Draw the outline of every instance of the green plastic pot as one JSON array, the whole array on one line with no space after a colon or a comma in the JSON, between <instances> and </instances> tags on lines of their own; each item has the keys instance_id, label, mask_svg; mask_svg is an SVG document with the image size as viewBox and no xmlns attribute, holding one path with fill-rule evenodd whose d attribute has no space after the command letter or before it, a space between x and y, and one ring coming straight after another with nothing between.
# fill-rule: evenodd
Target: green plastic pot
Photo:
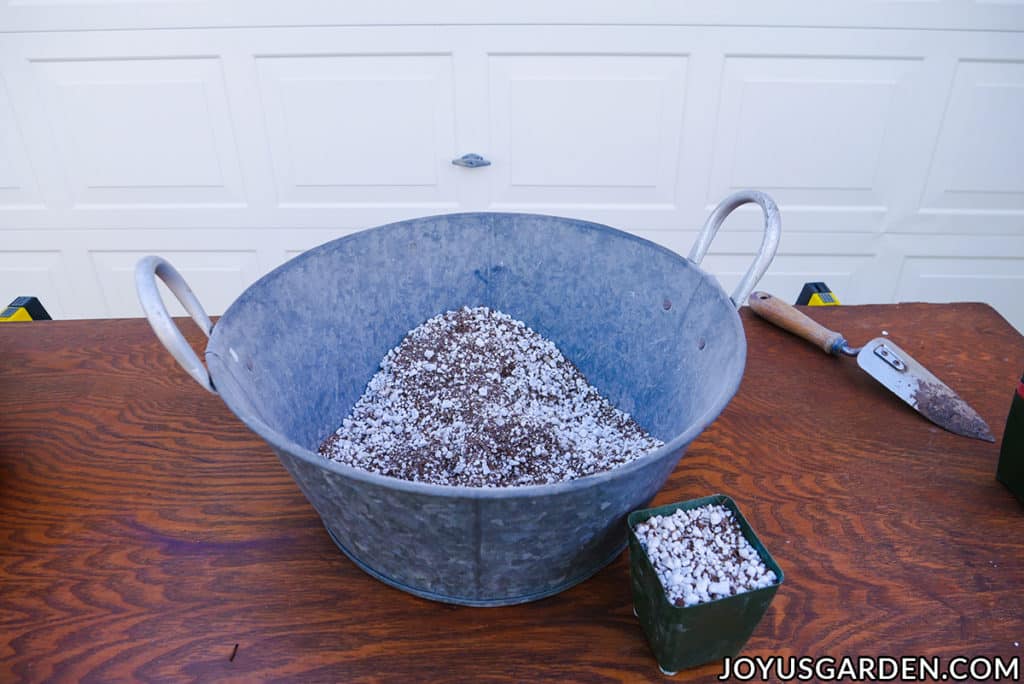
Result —
<instances>
[{"instance_id":1,"label":"green plastic pot","mask_svg":"<svg viewBox=\"0 0 1024 684\"><path fill-rule=\"evenodd\" d=\"M628 517L631 578L634 609L660 668L664 674L671 675L681 670L738 655L768 608L784 578L783 572L762 544L732 499L721 494L705 497L659 507L634 511ZM778 579L773 585L707 602L685 607L672 604L648 556L635 534L635 526L651 517L670 515L676 511L698 508L709 504L722 505L733 513L744 536L758 553L768 569L772 570Z\"/></svg>"},{"instance_id":2,"label":"green plastic pot","mask_svg":"<svg viewBox=\"0 0 1024 684\"><path fill-rule=\"evenodd\" d=\"M999 461L997 468L997 479L1006 485L1015 496L1024 504L1024 375L1021 380L1013 397L1004 432Z\"/></svg>"}]
</instances>

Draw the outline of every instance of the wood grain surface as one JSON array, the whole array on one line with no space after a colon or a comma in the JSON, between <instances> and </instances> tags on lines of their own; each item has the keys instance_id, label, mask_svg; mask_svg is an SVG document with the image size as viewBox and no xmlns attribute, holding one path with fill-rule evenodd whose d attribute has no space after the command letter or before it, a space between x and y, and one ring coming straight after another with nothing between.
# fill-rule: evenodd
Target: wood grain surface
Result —
<instances>
[{"instance_id":1,"label":"wood grain surface","mask_svg":"<svg viewBox=\"0 0 1024 684\"><path fill-rule=\"evenodd\" d=\"M483 681L638 681L662 679L632 612L626 554L590 580L557 596L515 608L475 609L432 603L394 590L366 576L336 550L315 513L268 448L176 366L142 320L6 323L0 329L0 681ZM997 655L1020 658L1024 639L1024 509L994 477L999 446L948 434L919 417L858 369L853 359L836 359L743 311L750 349L742 388L721 417L695 441L655 503L661 504L721 492L733 496L786 574L786 581L743 654L841 657L847 655ZM1024 339L987 305L908 305L814 308L809 315L858 344L884 331L978 409L1000 440L1014 387L1024 365ZM679 674L674 680L714 681L722 666L714 664Z\"/></svg>"}]
</instances>

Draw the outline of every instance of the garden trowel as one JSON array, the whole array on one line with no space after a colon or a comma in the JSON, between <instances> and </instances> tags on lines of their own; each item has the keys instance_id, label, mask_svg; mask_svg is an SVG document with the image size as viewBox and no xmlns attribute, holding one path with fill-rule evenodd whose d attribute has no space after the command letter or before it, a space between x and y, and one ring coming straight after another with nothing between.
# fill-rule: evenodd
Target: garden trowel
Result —
<instances>
[{"instance_id":1,"label":"garden trowel","mask_svg":"<svg viewBox=\"0 0 1024 684\"><path fill-rule=\"evenodd\" d=\"M991 442L995 440L986 422L963 400L951 389L887 337L877 337L858 349L851 347L840 333L827 329L788 304L764 292L753 292L749 299L750 308L760 317L814 344L831 355L856 356L859 367L926 418L943 428L957 434Z\"/></svg>"}]
</instances>

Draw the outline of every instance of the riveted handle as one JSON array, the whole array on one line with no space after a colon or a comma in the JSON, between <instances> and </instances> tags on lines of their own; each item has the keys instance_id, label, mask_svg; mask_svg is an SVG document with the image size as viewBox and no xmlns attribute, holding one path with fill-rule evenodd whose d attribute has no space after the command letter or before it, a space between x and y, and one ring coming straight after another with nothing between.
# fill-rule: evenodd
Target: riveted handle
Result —
<instances>
[{"instance_id":1,"label":"riveted handle","mask_svg":"<svg viewBox=\"0 0 1024 684\"><path fill-rule=\"evenodd\" d=\"M831 330L816 322L787 303L765 292L755 291L750 295L749 306L760 317L777 326L814 344L829 354L838 355L846 344L846 341L840 333Z\"/></svg>"},{"instance_id":2,"label":"riveted handle","mask_svg":"<svg viewBox=\"0 0 1024 684\"><path fill-rule=\"evenodd\" d=\"M217 393L207 369L184 337L165 307L156 283L156 278L160 277L208 338L213 330L213 324L195 295L179 272L168 261L156 256L147 256L139 261L135 270L136 289L142 307L150 324L158 338L177 361L202 387L212 393Z\"/></svg>"},{"instance_id":3,"label":"riveted handle","mask_svg":"<svg viewBox=\"0 0 1024 684\"><path fill-rule=\"evenodd\" d=\"M764 274L774 258L780 241L781 223L778 207L772 198L763 192L752 190L741 190L724 198L708 217L690 253L689 259L698 266L706 254L719 228L732 211L746 203L756 203L761 207L764 215L764 230L762 242L754 261L732 294L731 299L736 307L740 307Z\"/></svg>"}]
</instances>

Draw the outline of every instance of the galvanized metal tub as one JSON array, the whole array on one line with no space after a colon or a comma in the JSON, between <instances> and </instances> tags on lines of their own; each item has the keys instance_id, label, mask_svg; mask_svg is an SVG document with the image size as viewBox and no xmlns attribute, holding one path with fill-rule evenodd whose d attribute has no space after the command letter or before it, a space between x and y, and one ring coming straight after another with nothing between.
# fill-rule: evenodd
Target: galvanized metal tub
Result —
<instances>
[{"instance_id":1,"label":"galvanized metal tub","mask_svg":"<svg viewBox=\"0 0 1024 684\"><path fill-rule=\"evenodd\" d=\"M363 570L394 587L429 599L465 605L494 606L530 601L554 594L588 578L617 556L626 545L626 514L649 503L676 465L688 444L721 412L739 386L745 363L745 336L735 307L748 295L774 256L780 229L776 205L763 193L745 191L729 197L713 212L688 259L645 240L603 225L559 217L500 213L453 214L410 220L356 233L305 252L259 280L239 296L214 326L178 272L159 256L140 260L135 274L140 301L158 337L201 385L218 394L239 419L271 446L322 519L334 542ZM325 460L315 451L357 401L385 353L428 317L466 305L492 307L519 319L555 343L604 395L667 444L622 467L561 484L492 489L450 487L397 480ZM731 300L713 277L698 267L719 225L733 208L747 202L759 203L765 214L765 233L759 255ZM155 277L161 277L209 337L205 367L185 341L160 299Z\"/></svg>"}]
</instances>

